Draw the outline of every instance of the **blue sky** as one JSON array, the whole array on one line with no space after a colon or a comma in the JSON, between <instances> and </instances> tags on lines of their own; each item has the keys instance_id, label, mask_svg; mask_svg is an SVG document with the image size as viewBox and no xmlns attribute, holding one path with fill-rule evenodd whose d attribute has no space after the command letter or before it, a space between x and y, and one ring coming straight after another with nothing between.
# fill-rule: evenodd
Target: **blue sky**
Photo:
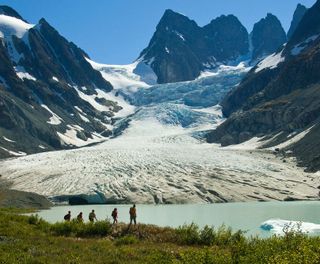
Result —
<instances>
[{"instance_id":1,"label":"blue sky","mask_svg":"<svg viewBox=\"0 0 320 264\"><path fill-rule=\"evenodd\" d=\"M208 23L214 18L222 14L235 14L250 32L254 24L269 12L277 15L286 31L289 27L296 4L301 3L310 8L317 0L156 0L41 0L0 0L0 4L9 5L19 12L23 17L31 23L37 23L42 16L69 40L75 43L89 54L91 58L99 62L111 64L122 64L131 63L147 45L153 34L156 26L164 11L169 8L173 10L184 14L202 26Z\"/></svg>"}]
</instances>

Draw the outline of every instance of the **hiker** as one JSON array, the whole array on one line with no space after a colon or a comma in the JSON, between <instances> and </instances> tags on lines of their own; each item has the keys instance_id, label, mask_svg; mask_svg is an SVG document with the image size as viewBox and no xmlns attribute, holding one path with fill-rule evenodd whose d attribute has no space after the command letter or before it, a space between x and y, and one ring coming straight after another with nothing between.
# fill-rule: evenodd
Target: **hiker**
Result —
<instances>
[{"instance_id":1,"label":"hiker","mask_svg":"<svg viewBox=\"0 0 320 264\"><path fill-rule=\"evenodd\" d=\"M81 211L77 216L77 220L79 223L83 223L84 219L83 221L83 214Z\"/></svg>"},{"instance_id":2,"label":"hiker","mask_svg":"<svg viewBox=\"0 0 320 264\"><path fill-rule=\"evenodd\" d=\"M130 227L133 221L136 226L136 216L137 218L136 211L136 206L134 203L133 207L131 207L129 211L130 217L130 225L129 223Z\"/></svg>"},{"instance_id":3,"label":"hiker","mask_svg":"<svg viewBox=\"0 0 320 264\"><path fill-rule=\"evenodd\" d=\"M117 208L113 208L115 209L113 210L111 215L113 219L113 224L119 223L118 222L117 217L118 219L118 213Z\"/></svg>"},{"instance_id":4,"label":"hiker","mask_svg":"<svg viewBox=\"0 0 320 264\"><path fill-rule=\"evenodd\" d=\"M64 217L64 220L70 222L71 218L71 211L68 211L68 215L67 213Z\"/></svg>"},{"instance_id":5,"label":"hiker","mask_svg":"<svg viewBox=\"0 0 320 264\"><path fill-rule=\"evenodd\" d=\"M95 212L93 209L92 211L89 215L89 220L90 222L94 222L95 219L97 222L96 214L95 216Z\"/></svg>"}]
</instances>

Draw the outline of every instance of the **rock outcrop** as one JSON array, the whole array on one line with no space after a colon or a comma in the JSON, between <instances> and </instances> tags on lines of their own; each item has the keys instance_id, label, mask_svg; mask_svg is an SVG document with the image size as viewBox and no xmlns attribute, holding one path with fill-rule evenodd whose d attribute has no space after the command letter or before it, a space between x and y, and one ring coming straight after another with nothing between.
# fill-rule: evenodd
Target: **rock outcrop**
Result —
<instances>
[{"instance_id":1,"label":"rock outcrop","mask_svg":"<svg viewBox=\"0 0 320 264\"><path fill-rule=\"evenodd\" d=\"M291 38L293 34L307 10L307 9L304 5L298 4L294 13L292 21L289 29L287 33L287 38L289 39Z\"/></svg>"},{"instance_id":2,"label":"rock outcrop","mask_svg":"<svg viewBox=\"0 0 320 264\"><path fill-rule=\"evenodd\" d=\"M280 47L287 41L286 34L280 22L277 17L269 13L268 13L266 17L262 19L254 25L253 30L250 35L252 43L253 48L252 55L252 61L258 61L270 54L274 53Z\"/></svg>"}]
</instances>

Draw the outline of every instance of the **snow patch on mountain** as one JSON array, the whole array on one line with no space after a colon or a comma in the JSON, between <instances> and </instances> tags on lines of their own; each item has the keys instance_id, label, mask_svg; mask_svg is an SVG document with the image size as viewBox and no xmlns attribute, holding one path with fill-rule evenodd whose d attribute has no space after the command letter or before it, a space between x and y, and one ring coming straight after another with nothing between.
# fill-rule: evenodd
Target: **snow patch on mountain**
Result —
<instances>
[{"instance_id":1,"label":"snow patch on mountain","mask_svg":"<svg viewBox=\"0 0 320 264\"><path fill-rule=\"evenodd\" d=\"M49 107L43 104L41 104L41 108L42 107L48 111L52 116L47 122L48 123L52 125L57 125L62 124L60 123L64 120L56 114L50 109L49 108Z\"/></svg>"},{"instance_id":2,"label":"snow patch on mountain","mask_svg":"<svg viewBox=\"0 0 320 264\"><path fill-rule=\"evenodd\" d=\"M57 77L53 76L52 79L53 80L57 82L59 82L59 79Z\"/></svg>"},{"instance_id":3,"label":"snow patch on mountain","mask_svg":"<svg viewBox=\"0 0 320 264\"><path fill-rule=\"evenodd\" d=\"M174 30L173 32L178 36L181 40L186 41L183 35L177 31Z\"/></svg>"},{"instance_id":4,"label":"snow patch on mountain","mask_svg":"<svg viewBox=\"0 0 320 264\"><path fill-rule=\"evenodd\" d=\"M88 138L87 140L84 140L78 137L78 133L83 131L85 130L81 127L77 125L67 125L68 128L64 134L57 132L57 133L61 140L63 144L68 145L76 146L77 147L81 147L85 146L89 144L101 142L102 141L106 139L102 136L96 133L91 134L92 138Z\"/></svg>"},{"instance_id":5,"label":"snow patch on mountain","mask_svg":"<svg viewBox=\"0 0 320 264\"><path fill-rule=\"evenodd\" d=\"M24 68L25 67L19 66L15 66L14 68L18 77L22 80L26 79L34 81L37 81L37 79L33 76L27 72L26 71ZM14 60L16 61L17 59L19 62L20 58L19 59L15 58Z\"/></svg>"},{"instance_id":6,"label":"snow patch on mountain","mask_svg":"<svg viewBox=\"0 0 320 264\"><path fill-rule=\"evenodd\" d=\"M311 127L295 135L291 135L293 136L291 138L290 136L288 140L284 142L279 144L279 145L273 147L272 149L279 148L279 149L283 149L290 146L291 145L298 142L304 138L311 130L314 126L311 126Z\"/></svg>"},{"instance_id":7,"label":"snow patch on mountain","mask_svg":"<svg viewBox=\"0 0 320 264\"><path fill-rule=\"evenodd\" d=\"M3 139L8 142L13 143L14 143L16 142L12 140L4 136L3 135Z\"/></svg>"},{"instance_id":8,"label":"snow patch on mountain","mask_svg":"<svg viewBox=\"0 0 320 264\"><path fill-rule=\"evenodd\" d=\"M315 35L314 35L308 38L304 41L296 45L292 48L291 53L293 56L297 56L298 55L307 47L308 47L309 44L314 41L319 37L319 34Z\"/></svg>"},{"instance_id":9,"label":"snow patch on mountain","mask_svg":"<svg viewBox=\"0 0 320 264\"><path fill-rule=\"evenodd\" d=\"M20 151L17 152L15 151L8 150L7 148L1 147L0 148L1 149L5 151L11 155L18 157L21 156L26 156L27 154L27 153Z\"/></svg>"},{"instance_id":10,"label":"snow patch on mountain","mask_svg":"<svg viewBox=\"0 0 320 264\"><path fill-rule=\"evenodd\" d=\"M282 56L283 49L282 51L278 53L274 53L267 57L257 64L255 71L257 73L263 70L264 69L273 69L277 68L280 63L284 61L285 61L285 57Z\"/></svg>"},{"instance_id":11,"label":"snow patch on mountain","mask_svg":"<svg viewBox=\"0 0 320 264\"><path fill-rule=\"evenodd\" d=\"M114 65L102 64L98 63L86 58L86 59L91 65L94 69L99 71L106 80L110 82L115 89L124 89L130 92L135 92L139 88L148 88L150 85L143 81L141 76L134 72L140 62L141 61L135 61L134 63L126 65Z\"/></svg>"},{"instance_id":12,"label":"snow patch on mountain","mask_svg":"<svg viewBox=\"0 0 320 264\"><path fill-rule=\"evenodd\" d=\"M17 36L18 38L22 38L27 31L34 26L34 25L24 22L24 21L14 17L8 16L1 14L0 17L0 37L5 38L9 37L13 35Z\"/></svg>"},{"instance_id":13,"label":"snow patch on mountain","mask_svg":"<svg viewBox=\"0 0 320 264\"><path fill-rule=\"evenodd\" d=\"M80 118L85 122L88 122L89 124L90 120L88 118L83 115L79 113Z\"/></svg>"}]
</instances>

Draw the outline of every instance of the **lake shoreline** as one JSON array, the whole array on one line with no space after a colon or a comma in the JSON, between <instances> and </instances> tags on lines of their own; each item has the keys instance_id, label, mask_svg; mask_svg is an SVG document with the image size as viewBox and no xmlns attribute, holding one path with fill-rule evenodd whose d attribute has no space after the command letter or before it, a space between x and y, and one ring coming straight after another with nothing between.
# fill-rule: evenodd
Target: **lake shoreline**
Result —
<instances>
[{"instance_id":1,"label":"lake shoreline","mask_svg":"<svg viewBox=\"0 0 320 264\"><path fill-rule=\"evenodd\" d=\"M30 192L21 191L9 188L11 187L11 183L7 181L0 179L0 208L12 208L35 209L48 209L54 206L47 197L44 196L36 193Z\"/></svg>"},{"instance_id":2,"label":"lake shoreline","mask_svg":"<svg viewBox=\"0 0 320 264\"><path fill-rule=\"evenodd\" d=\"M114 226L108 221L101 221L94 223L79 223L75 221L67 222L63 221L51 224L34 215L30 216L22 215L27 210L7 209L0 208L0 263L92 263L92 259L96 263L140 263L215 263L219 264L240 263L286 263L296 264L300 263L317 264L320 260L320 252L319 247L320 237L307 236L298 232L289 231L283 236L273 236L268 238L252 237L246 237L242 231L232 230L226 225L219 228L207 227L201 228L194 224L181 226L177 228L163 227L152 225L138 224L129 228L127 224L121 224Z\"/></svg>"}]
</instances>

